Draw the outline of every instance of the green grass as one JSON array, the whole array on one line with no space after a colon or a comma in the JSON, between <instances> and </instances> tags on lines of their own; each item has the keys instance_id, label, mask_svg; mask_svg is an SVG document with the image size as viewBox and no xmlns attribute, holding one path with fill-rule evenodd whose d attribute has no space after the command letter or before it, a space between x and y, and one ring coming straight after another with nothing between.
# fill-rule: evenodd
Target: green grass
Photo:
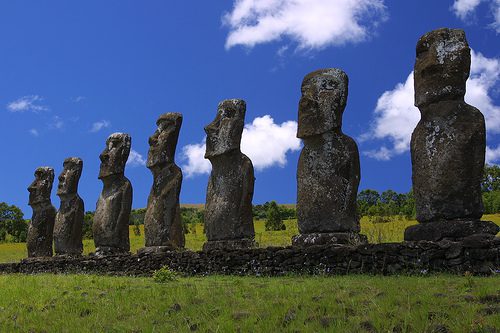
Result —
<instances>
[{"instance_id":1,"label":"green grass","mask_svg":"<svg viewBox=\"0 0 500 333\"><path fill-rule=\"evenodd\" d=\"M361 233L367 236L370 243L378 243L399 242L403 241L404 231L408 226L418 223L414 220L396 219L386 223L371 223L367 217L361 218ZM260 247L277 246L287 246L291 245L291 237L299 233L296 220L285 220L286 230L280 231L265 231L264 220L260 220L254 222L255 230L255 239ZM11 262L18 261L27 256L26 243L0 243L0 262ZM186 236L186 248L192 250L197 251L201 250L206 238L203 232L203 226L199 224L189 226L190 231ZM131 225L130 230L130 236L131 252L136 253L138 249L144 246L144 232L142 224L141 227L141 235L137 236L133 233ZM84 255L96 250L92 240L84 240ZM500 225L500 214L482 216L484 220L490 220Z\"/></svg>"},{"instance_id":2,"label":"green grass","mask_svg":"<svg viewBox=\"0 0 500 333\"><path fill-rule=\"evenodd\" d=\"M445 327L451 332L495 332L491 329L500 327L500 276L482 277L444 275L422 276L293 276L274 278L252 277L181 277L166 283L155 283L152 278L136 278L87 275L8 275L0 275L0 332L267 332L437 332ZM416 221L399 220L375 224L364 217L361 221L362 233L366 234L372 243L402 241L404 229ZM291 237L298 233L295 220L285 221L286 231L265 232L264 221L255 221L256 239L260 246L290 246ZM0 262L16 261L26 256L26 244L0 243ZM202 225L194 225L186 236L186 248L199 251L205 241ZM135 236L131 230L130 236L132 253L144 245L142 225L141 236ZM94 251L93 240L84 240L84 253ZM500 224L500 214L482 218ZM176 278L174 273L166 279Z\"/></svg>"},{"instance_id":3,"label":"green grass","mask_svg":"<svg viewBox=\"0 0 500 333\"><path fill-rule=\"evenodd\" d=\"M162 284L154 282L152 278L109 277L86 275L0 275L0 332L216 332L394 332L428 332L442 324L452 332L486 332L487 327L500 327L500 315L490 314L498 310L499 278L459 277L446 275L423 277L344 276L336 277L309 277L293 276L280 278L226 277L180 278L175 281Z\"/></svg>"}]
</instances>

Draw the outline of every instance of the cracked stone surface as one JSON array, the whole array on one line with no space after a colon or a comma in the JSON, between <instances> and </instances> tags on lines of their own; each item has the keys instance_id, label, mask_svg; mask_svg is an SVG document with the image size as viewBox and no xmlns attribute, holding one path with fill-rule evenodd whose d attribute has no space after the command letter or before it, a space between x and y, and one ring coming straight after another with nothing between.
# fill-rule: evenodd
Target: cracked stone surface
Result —
<instances>
[{"instance_id":1,"label":"cracked stone surface","mask_svg":"<svg viewBox=\"0 0 500 333\"><path fill-rule=\"evenodd\" d=\"M425 34L417 43L417 57L415 65L415 104L421 112L421 118L412 135L411 144L413 182L418 222L425 222L468 217L481 218L483 210L480 183L482 178L485 156L485 119L479 110L464 102L465 86L470 70L470 50L462 30L441 29Z\"/></svg>"},{"instance_id":2,"label":"cracked stone surface","mask_svg":"<svg viewBox=\"0 0 500 333\"><path fill-rule=\"evenodd\" d=\"M56 216L54 228L54 250L57 255L79 255L83 253L82 233L84 218L84 202L78 194L78 186L83 168L83 162L81 158L72 157L66 159L63 164L63 170L59 176L59 183L57 193L61 201L60 207Z\"/></svg>"},{"instance_id":3,"label":"cracked stone surface","mask_svg":"<svg viewBox=\"0 0 500 333\"><path fill-rule=\"evenodd\" d=\"M96 254L105 254L130 252L129 231L129 222L132 203L132 187L130 182L124 175L125 166L130 152L131 144L131 138L128 134L122 133L114 133L108 137L105 148L100 155L101 164L100 167L99 178L103 183L103 189L97 203L93 224L93 235L96 248Z\"/></svg>"},{"instance_id":4,"label":"cracked stone surface","mask_svg":"<svg viewBox=\"0 0 500 333\"><path fill-rule=\"evenodd\" d=\"M50 197L53 185L54 177L54 169L49 167L40 167L34 172L35 179L28 188L29 194L29 204L32 208L33 212L31 221L28 228L27 239L27 243L28 257L48 257L53 255L53 250L52 246L53 238L53 234L56 212L56 208L52 205Z\"/></svg>"},{"instance_id":5,"label":"cracked stone surface","mask_svg":"<svg viewBox=\"0 0 500 333\"><path fill-rule=\"evenodd\" d=\"M350 237L317 237L317 233L358 233L360 229L359 220L356 209L356 200L360 177L360 166L358 149L354 139L342 133L342 116L347 103L348 87L348 77L342 70L333 68L319 70L306 75L302 83L302 96L299 103L298 130L297 137L303 139L304 147L300 155L297 171L297 217L300 234L315 234L310 237L294 237L301 245L308 244L304 239L312 240L317 239L323 242L327 239L346 239Z\"/></svg>"},{"instance_id":6,"label":"cracked stone surface","mask_svg":"<svg viewBox=\"0 0 500 333\"><path fill-rule=\"evenodd\" d=\"M411 142L412 174L417 220L421 223L445 223L441 226L413 226L406 234L405 239L435 239L437 230L446 229L455 230L458 238L466 229L470 232L480 232L483 228L471 228L470 221L479 220L483 213L483 208L480 185L484 169L486 140L484 117L480 111L464 101L466 82L470 72L470 51L464 31L456 29L440 29L428 33L421 37L417 44L414 74L415 88L415 104L420 110L421 118L412 135ZM446 232L449 238L454 236Z\"/></svg>"},{"instance_id":7,"label":"cracked stone surface","mask_svg":"<svg viewBox=\"0 0 500 333\"><path fill-rule=\"evenodd\" d=\"M213 122L204 128L207 135L205 158L209 159L212 165L212 169L209 180L206 199L205 214L205 232L209 243L218 240L217 248L223 247L222 241L228 241L228 246L234 248L237 243L244 247L253 242L254 236L254 229L252 211L252 201L254 189L254 172L252 163L249 158L240 151L240 144L246 110L246 104L243 100L235 99L221 101L218 106L217 115ZM204 248L211 248L208 243ZM236 243L235 240L243 240Z\"/></svg>"},{"instance_id":8,"label":"cracked stone surface","mask_svg":"<svg viewBox=\"0 0 500 333\"><path fill-rule=\"evenodd\" d=\"M147 166L151 171L153 175L153 183L148 200L147 208L144 221L146 247L159 247L163 246L173 248L184 247L185 241L184 231L181 220L179 198L183 176L181 170L175 163L174 158L180 130L182 123L182 115L179 113L167 113L160 116L156 123L158 128L149 139L150 148L148 153Z\"/></svg>"}]
</instances>

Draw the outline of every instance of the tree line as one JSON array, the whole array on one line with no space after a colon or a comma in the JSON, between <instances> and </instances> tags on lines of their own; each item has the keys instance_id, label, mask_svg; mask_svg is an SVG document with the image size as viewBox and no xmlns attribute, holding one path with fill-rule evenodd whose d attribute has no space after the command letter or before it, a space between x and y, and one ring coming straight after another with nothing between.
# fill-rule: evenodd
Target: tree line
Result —
<instances>
[{"instance_id":1,"label":"tree line","mask_svg":"<svg viewBox=\"0 0 500 333\"><path fill-rule=\"evenodd\" d=\"M389 222L398 218L415 219L415 200L412 191L405 193L398 193L392 190L380 192L370 189L366 189L358 193L357 203L359 215L368 217L372 222L379 223ZM24 219L22 211L17 207L0 201L0 242L26 242L29 220ZM278 205L274 200L263 204L253 205L253 218L259 220L265 220L266 230L285 230L285 225L282 220L297 219L295 205ZM481 187L485 214L500 213L500 167L495 165L486 165ZM191 207L181 207L181 217L186 234L194 230L192 226L196 224L204 224L203 209ZM144 224L145 208L131 210L129 224L134 226L134 232L140 233L139 225ZM92 227L94 212L89 211L84 214L83 238L92 239Z\"/></svg>"}]
</instances>

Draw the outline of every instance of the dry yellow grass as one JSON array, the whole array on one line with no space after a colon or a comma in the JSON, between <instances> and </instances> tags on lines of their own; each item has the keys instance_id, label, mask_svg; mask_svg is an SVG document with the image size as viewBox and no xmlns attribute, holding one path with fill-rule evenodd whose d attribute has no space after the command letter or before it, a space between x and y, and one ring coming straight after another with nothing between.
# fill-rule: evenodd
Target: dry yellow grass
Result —
<instances>
[{"instance_id":1,"label":"dry yellow grass","mask_svg":"<svg viewBox=\"0 0 500 333\"><path fill-rule=\"evenodd\" d=\"M361 219L361 233L367 236L370 243L382 243L399 242L403 241L404 231L408 226L418 223L414 220L408 220L396 218L390 222L384 223L376 223L370 222L366 216ZM291 237L299 233L296 220L285 220L286 230L280 231L265 231L264 220L257 220L255 223L255 239L259 247L278 246L287 246L291 245ZM2 243L0 246L0 262L11 262L18 261L27 256L26 243ZM186 236L186 248L190 250L197 251L201 250L206 238L203 232L203 225L199 224L194 224L189 226L189 232ZM143 226L140 225L141 235L137 236L134 233L131 225L130 230L130 236L131 252L134 253L140 248L144 246L144 233ZM84 240L84 255L95 251L93 240ZM500 214L486 215L482 219L492 221L500 225Z\"/></svg>"}]
</instances>

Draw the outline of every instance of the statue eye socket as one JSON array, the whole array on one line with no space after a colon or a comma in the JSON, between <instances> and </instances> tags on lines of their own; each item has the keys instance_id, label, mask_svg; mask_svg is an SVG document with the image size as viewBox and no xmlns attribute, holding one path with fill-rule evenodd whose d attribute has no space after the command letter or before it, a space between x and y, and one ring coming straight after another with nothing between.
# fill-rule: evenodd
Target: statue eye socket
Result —
<instances>
[{"instance_id":1,"label":"statue eye socket","mask_svg":"<svg viewBox=\"0 0 500 333\"><path fill-rule=\"evenodd\" d=\"M231 108L226 108L228 109L223 109L221 113L221 118L233 118L235 115L235 110Z\"/></svg>"},{"instance_id":2,"label":"statue eye socket","mask_svg":"<svg viewBox=\"0 0 500 333\"><path fill-rule=\"evenodd\" d=\"M419 57L425 55L429 50L429 48L430 46L428 42L424 42L417 45L416 52L417 57Z\"/></svg>"},{"instance_id":3,"label":"statue eye socket","mask_svg":"<svg viewBox=\"0 0 500 333\"><path fill-rule=\"evenodd\" d=\"M111 140L109 144L109 149L111 149L115 148L119 146L121 141L117 140Z\"/></svg>"},{"instance_id":4,"label":"statue eye socket","mask_svg":"<svg viewBox=\"0 0 500 333\"><path fill-rule=\"evenodd\" d=\"M321 86L322 90L334 90L336 88L337 84L332 80L326 80L322 82Z\"/></svg>"}]
</instances>

